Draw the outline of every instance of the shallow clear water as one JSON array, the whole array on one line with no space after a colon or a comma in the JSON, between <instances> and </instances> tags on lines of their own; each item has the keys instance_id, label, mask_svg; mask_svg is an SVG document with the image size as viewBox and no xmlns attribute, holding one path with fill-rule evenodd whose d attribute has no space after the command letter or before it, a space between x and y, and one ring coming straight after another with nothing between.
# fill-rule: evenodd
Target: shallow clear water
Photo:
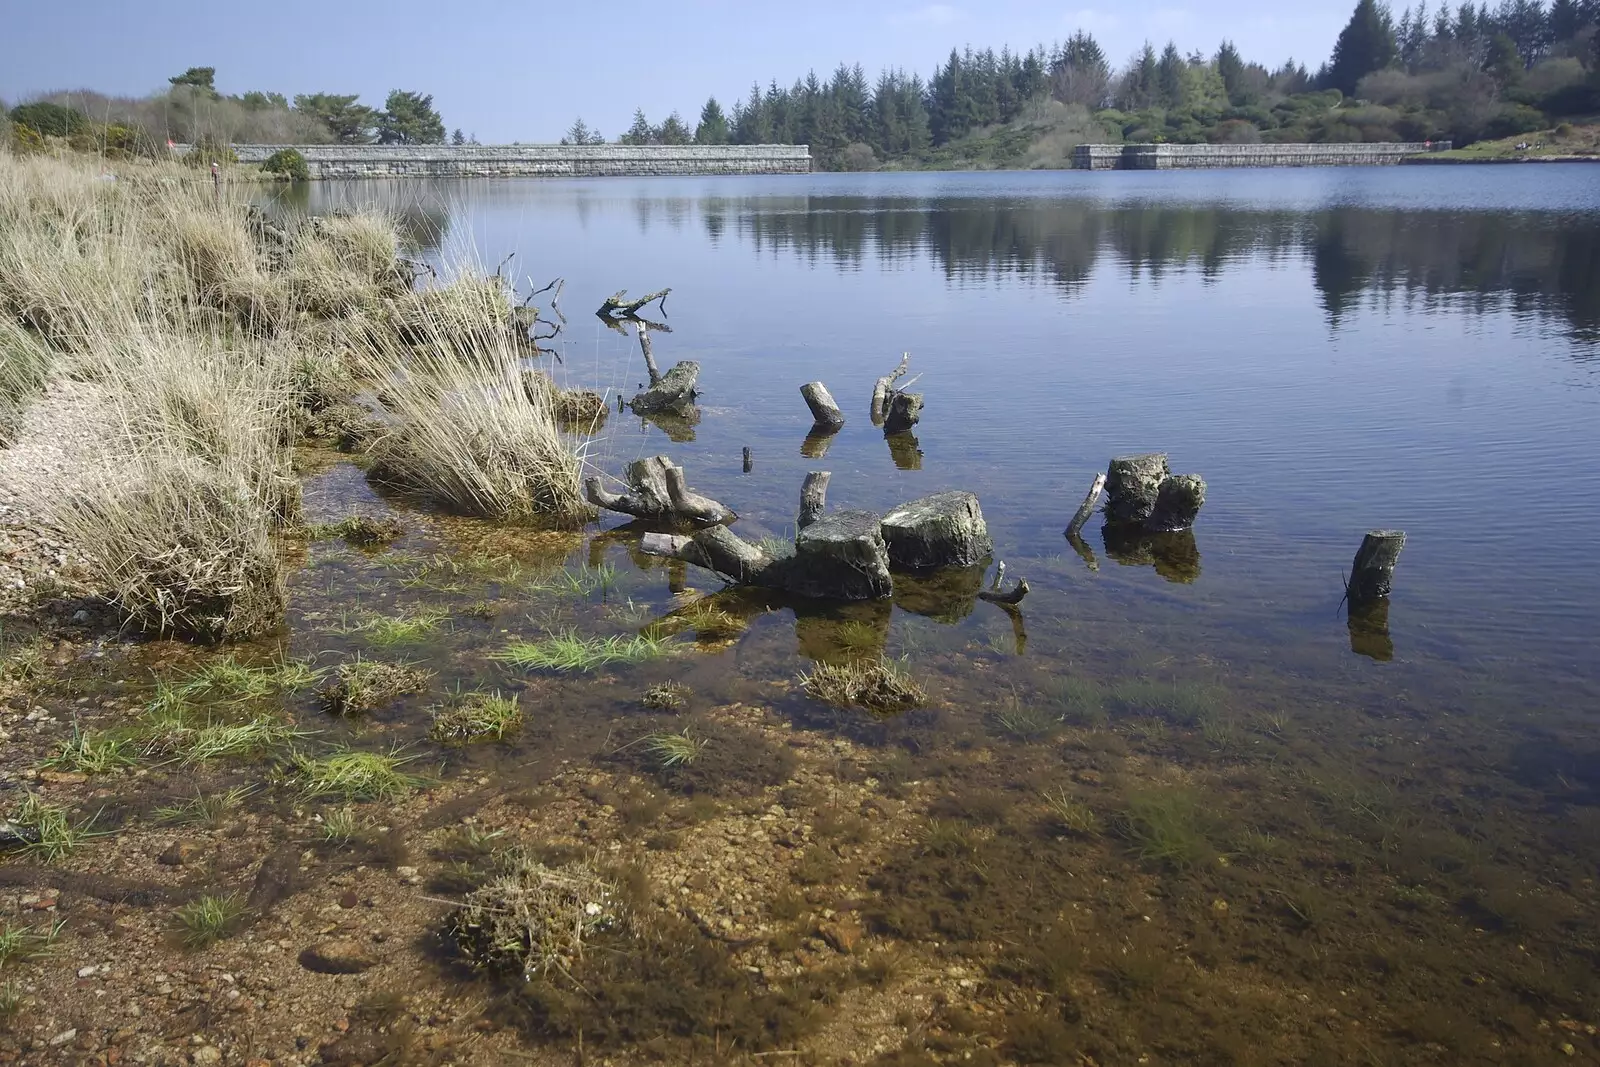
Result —
<instances>
[{"instance_id":1,"label":"shallow clear water","mask_svg":"<svg viewBox=\"0 0 1600 1067\"><path fill-rule=\"evenodd\" d=\"M1099 617L1107 627L1137 628L1178 613L1203 643L1237 656L1349 665L1339 580L1366 528L1401 527L1409 536L1389 617L1395 661L1368 671L1487 666L1589 685L1600 604L1600 573L1589 565L1600 485L1600 186L1591 167L1411 168L1136 174L935 174L636 180L316 184L313 208L375 197L399 208L438 257L510 262L523 291L563 275L569 325L557 343L567 381L631 394L643 375L634 342L602 328L586 312L616 289L674 288L656 358L700 360L703 417L686 443L624 415L593 448L594 461L613 474L634 457L669 451L700 489L738 509L746 536L787 530L805 470L832 469L831 505L882 508L942 487L978 491L1001 558L1035 588L1030 611ZM1175 469L1204 475L1209 499L1195 535L1200 571L1188 585L1171 585L1151 567L1087 569L1060 534L1091 478L1115 453L1165 450ZM909 350L928 405L917 433L921 469L900 470L864 414L872 383ZM851 418L822 461L799 455L810 420L796 389L806 380L823 379ZM742 447L754 450L755 471L741 473Z\"/></svg>"}]
</instances>

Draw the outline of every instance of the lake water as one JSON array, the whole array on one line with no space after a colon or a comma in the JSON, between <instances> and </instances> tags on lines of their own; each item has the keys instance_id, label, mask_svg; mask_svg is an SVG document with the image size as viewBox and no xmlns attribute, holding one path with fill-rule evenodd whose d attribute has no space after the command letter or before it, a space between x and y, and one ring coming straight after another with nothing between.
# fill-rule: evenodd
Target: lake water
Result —
<instances>
[{"instance_id":1,"label":"lake water","mask_svg":"<svg viewBox=\"0 0 1600 1067\"><path fill-rule=\"evenodd\" d=\"M952 613L844 612L928 680L942 710L885 721L829 714L765 688L862 643L859 635L819 635L804 609L759 612L731 649L708 650L691 677L714 698L769 703L796 728L879 747L902 797L937 782L928 828L843 875L871 935L977 967L993 996L932 1028L954 1051L1047 1063L1091 1053L1104 1062L1530 1062L1595 1044L1596 891L1600 806L1600 567L1600 171L1580 165L1157 173L893 174L682 179L314 184L312 211L377 199L398 212L434 262L509 263L522 294L562 276L559 380L630 397L644 377L636 343L588 314L612 291L671 288L655 358L700 362L700 421L672 432L616 411L588 447L590 463L611 476L638 457L669 453L696 488L736 509L746 538L788 534L805 472L831 470L829 506L880 509L945 488L977 492L1006 571L1033 589L1016 614L979 602ZM1207 479L1208 498L1191 538L1109 546L1093 520L1080 549L1062 535L1091 480L1114 455L1147 450ZM1365 530L1406 531L1384 640L1351 636L1340 581ZM891 446L866 417L872 385L908 352L927 404L914 441ZM619 566L628 599L665 609L684 578L600 537L572 557ZM798 386L822 379L849 420L821 458L801 454L811 421ZM1040 832L1028 806L1057 789L1094 811L1094 831ZM566 689L572 746L583 714L602 722L636 697L604 686ZM1050 708L1051 725L1018 730L996 707ZM334 473L321 492L341 507L367 490ZM432 653L460 664L477 646L464 636ZM301 584L338 598L338 569Z\"/></svg>"}]
</instances>

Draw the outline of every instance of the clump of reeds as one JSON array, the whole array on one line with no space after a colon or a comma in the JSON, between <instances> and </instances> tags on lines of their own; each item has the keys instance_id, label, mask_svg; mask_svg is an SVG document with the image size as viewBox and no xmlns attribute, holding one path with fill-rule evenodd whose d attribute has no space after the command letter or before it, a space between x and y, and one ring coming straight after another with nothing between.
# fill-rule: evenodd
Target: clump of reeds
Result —
<instances>
[{"instance_id":1,"label":"clump of reeds","mask_svg":"<svg viewBox=\"0 0 1600 1067\"><path fill-rule=\"evenodd\" d=\"M433 708L433 723L429 734L434 740L446 743L465 743L482 740L501 740L521 726L522 712L516 695L504 696L497 690L491 692L478 690L458 695L446 703Z\"/></svg>"},{"instance_id":2,"label":"clump of reeds","mask_svg":"<svg viewBox=\"0 0 1600 1067\"><path fill-rule=\"evenodd\" d=\"M380 393L393 425L371 445L374 477L454 512L503 520L578 525L594 516L581 488L582 460L562 434L550 402L530 396L521 385L518 343L507 334L492 334L476 339L468 359L456 350L462 342L445 319L424 319L413 331L424 330L409 353L397 353L369 367L383 381Z\"/></svg>"},{"instance_id":3,"label":"clump of reeds","mask_svg":"<svg viewBox=\"0 0 1600 1067\"><path fill-rule=\"evenodd\" d=\"M819 663L809 672L801 676L800 681L807 694L825 703L842 707L857 707L882 714L889 714L907 710L925 702L926 696L920 686L900 667L892 661L877 659L840 664Z\"/></svg>"}]
</instances>

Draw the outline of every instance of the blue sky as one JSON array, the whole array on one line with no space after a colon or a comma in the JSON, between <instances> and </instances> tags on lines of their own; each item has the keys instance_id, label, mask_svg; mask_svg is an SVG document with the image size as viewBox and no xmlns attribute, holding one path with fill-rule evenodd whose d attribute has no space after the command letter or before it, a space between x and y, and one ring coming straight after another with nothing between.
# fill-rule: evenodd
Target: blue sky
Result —
<instances>
[{"instance_id":1,"label":"blue sky","mask_svg":"<svg viewBox=\"0 0 1600 1067\"><path fill-rule=\"evenodd\" d=\"M1052 4L1015 0L953 0L943 3L818 0L784 5L708 0L663 4L627 0L550 4L460 0L452 5L414 0L295 0L245 5L222 0L6 0L0 35L0 98L10 102L33 92L80 88L140 95L165 87L167 77L193 65L215 66L221 91L356 92L376 106L393 87L430 92L447 125L475 132L483 142L555 140L577 114L613 137L641 105L655 122L676 108L692 125L708 93L727 103L757 80L789 83L812 67L825 74L841 62L861 62L870 73L895 64L927 75L952 45L1027 47L1067 36L1079 26L1095 34L1118 65L1147 39L1210 52L1228 35L1247 57L1274 65L1291 56L1314 68L1326 58L1354 0L1239 0L1157 0L1136 9L1104 1Z\"/></svg>"}]
</instances>

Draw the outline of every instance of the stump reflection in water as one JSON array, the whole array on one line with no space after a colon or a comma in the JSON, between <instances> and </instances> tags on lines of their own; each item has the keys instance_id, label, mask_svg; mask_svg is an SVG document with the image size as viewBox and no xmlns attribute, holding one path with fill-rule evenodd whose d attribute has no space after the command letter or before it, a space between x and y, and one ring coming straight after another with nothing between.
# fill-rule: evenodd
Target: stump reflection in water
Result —
<instances>
[{"instance_id":1,"label":"stump reflection in water","mask_svg":"<svg viewBox=\"0 0 1600 1067\"><path fill-rule=\"evenodd\" d=\"M1157 573L1170 582L1178 584L1192 584L1200 577L1201 559L1193 530L1174 532L1152 532L1141 526L1108 525L1103 526L1102 535L1107 555L1120 564L1130 566L1152 565Z\"/></svg>"}]
</instances>

